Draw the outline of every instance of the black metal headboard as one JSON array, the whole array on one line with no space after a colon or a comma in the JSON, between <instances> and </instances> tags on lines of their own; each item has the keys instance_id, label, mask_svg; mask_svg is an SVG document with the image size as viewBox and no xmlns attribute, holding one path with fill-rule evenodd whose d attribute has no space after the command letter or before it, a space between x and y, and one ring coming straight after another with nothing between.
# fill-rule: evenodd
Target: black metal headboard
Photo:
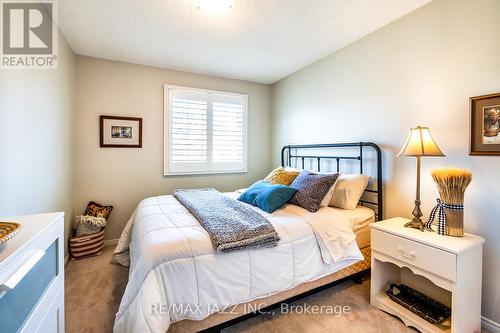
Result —
<instances>
[{"instance_id":1,"label":"black metal headboard","mask_svg":"<svg viewBox=\"0 0 500 333\"><path fill-rule=\"evenodd\" d=\"M372 199L366 199L364 195L360 201L361 205L366 205L375 210L377 220L383 220L382 165L382 156L380 147L374 143L370 142L358 142L354 143L320 144L294 145L288 145L283 147L281 151L281 163L283 167L292 165L293 160L297 165L297 161L301 161L302 170L304 169L305 161L315 161L317 171L321 171L321 160L335 160L337 173L341 171L341 160L353 160L359 162L359 170L362 175L364 173L363 164L363 150L368 147L375 151L376 177L372 184L365 191ZM350 148L355 149L355 153L339 155L332 155L323 151L327 148ZM317 150L322 149L321 155L310 154L310 150Z\"/></svg>"}]
</instances>

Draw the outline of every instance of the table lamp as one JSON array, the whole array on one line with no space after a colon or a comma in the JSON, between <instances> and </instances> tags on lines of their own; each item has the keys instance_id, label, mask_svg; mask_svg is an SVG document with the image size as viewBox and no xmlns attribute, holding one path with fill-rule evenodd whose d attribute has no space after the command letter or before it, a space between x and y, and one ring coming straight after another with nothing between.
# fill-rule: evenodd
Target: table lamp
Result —
<instances>
[{"instance_id":1,"label":"table lamp","mask_svg":"<svg viewBox=\"0 0 500 333\"><path fill-rule=\"evenodd\" d=\"M414 202L415 206L412 212L413 216L413 220L409 222L404 226L415 228L424 231L425 226L421 218L423 215L420 206L421 203L420 198L420 184L421 162L421 156L438 156L443 157L444 155L435 142L431 135L428 127L417 126L417 127L410 129L410 133L403 147L397 156L412 156L417 158L417 175L416 198Z\"/></svg>"}]
</instances>

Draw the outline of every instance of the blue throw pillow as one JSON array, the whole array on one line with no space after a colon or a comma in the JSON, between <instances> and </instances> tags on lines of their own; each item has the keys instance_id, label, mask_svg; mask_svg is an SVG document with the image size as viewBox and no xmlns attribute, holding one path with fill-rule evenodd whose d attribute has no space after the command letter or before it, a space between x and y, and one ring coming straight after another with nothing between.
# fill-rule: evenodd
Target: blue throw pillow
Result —
<instances>
[{"instance_id":1,"label":"blue throw pillow","mask_svg":"<svg viewBox=\"0 0 500 333\"><path fill-rule=\"evenodd\" d=\"M279 184L271 184L262 180L255 183L244 192L238 199L238 200L258 207L267 213L271 213L282 206L291 199L297 190L288 186Z\"/></svg>"}]
</instances>

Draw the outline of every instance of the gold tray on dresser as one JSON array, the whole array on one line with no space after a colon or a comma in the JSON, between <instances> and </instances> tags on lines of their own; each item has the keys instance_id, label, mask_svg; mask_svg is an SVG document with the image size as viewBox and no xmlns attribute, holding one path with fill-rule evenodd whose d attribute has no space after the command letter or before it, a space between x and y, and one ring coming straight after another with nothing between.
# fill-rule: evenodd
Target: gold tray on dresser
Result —
<instances>
[{"instance_id":1,"label":"gold tray on dresser","mask_svg":"<svg viewBox=\"0 0 500 333\"><path fill-rule=\"evenodd\" d=\"M15 236L20 229L21 225L19 223L11 222L0 222L0 244L5 243L10 239Z\"/></svg>"}]
</instances>

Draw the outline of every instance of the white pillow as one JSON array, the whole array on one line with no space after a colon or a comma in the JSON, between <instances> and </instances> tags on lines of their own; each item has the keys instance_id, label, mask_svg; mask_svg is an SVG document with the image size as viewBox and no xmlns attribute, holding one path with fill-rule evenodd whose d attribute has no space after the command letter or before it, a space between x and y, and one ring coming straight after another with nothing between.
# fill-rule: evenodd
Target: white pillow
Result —
<instances>
[{"instance_id":1,"label":"white pillow","mask_svg":"<svg viewBox=\"0 0 500 333\"><path fill-rule=\"evenodd\" d=\"M361 197L368 184L370 177L366 175L360 174L342 174L339 178L335 183L335 187L333 195L329 205L334 207L351 210L356 208Z\"/></svg>"}]
</instances>

